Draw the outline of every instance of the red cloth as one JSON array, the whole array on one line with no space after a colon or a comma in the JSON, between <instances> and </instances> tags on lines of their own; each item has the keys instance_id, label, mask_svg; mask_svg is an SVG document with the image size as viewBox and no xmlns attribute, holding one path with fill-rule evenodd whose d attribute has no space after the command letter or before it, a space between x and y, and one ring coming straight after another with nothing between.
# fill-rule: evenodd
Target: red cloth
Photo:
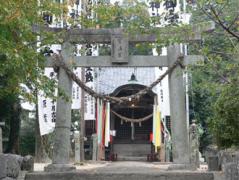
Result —
<instances>
[{"instance_id":1,"label":"red cloth","mask_svg":"<svg viewBox=\"0 0 239 180\"><path fill-rule=\"evenodd\" d=\"M153 133L151 131L150 136L150 142L154 141L153 140Z\"/></svg>"},{"instance_id":2,"label":"red cloth","mask_svg":"<svg viewBox=\"0 0 239 180\"><path fill-rule=\"evenodd\" d=\"M113 141L113 137L114 136L110 135L110 142L112 145Z\"/></svg>"}]
</instances>

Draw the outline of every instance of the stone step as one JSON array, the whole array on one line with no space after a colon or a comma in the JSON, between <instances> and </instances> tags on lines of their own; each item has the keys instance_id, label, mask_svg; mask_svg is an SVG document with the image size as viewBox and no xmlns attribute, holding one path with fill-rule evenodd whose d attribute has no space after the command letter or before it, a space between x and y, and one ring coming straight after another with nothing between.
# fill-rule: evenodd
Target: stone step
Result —
<instances>
[{"instance_id":1,"label":"stone step","mask_svg":"<svg viewBox=\"0 0 239 180\"><path fill-rule=\"evenodd\" d=\"M53 172L49 173L39 172L31 173L27 174L25 180L214 180L214 176L212 172L192 171L183 168L175 170L167 170L173 165L181 165L183 164L164 163L160 163L156 162L154 163L134 161L117 161L115 162L89 162L81 166L76 166L77 170L69 172L63 172L64 169L57 169L57 172ZM35 170L40 170L39 168ZM183 166L186 167L186 165Z\"/></svg>"},{"instance_id":2,"label":"stone step","mask_svg":"<svg viewBox=\"0 0 239 180\"><path fill-rule=\"evenodd\" d=\"M117 158L118 161L147 161L147 155L141 156L126 156L118 155Z\"/></svg>"},{"instance_id":3,"label":"stone step","mask_svg":"<svg viewBox=\"0 0 239 180\"><path fill-rule=\"evenodd\" d=\"M120 172L122 171L116 172L93 172L95 171L87 172L72 172L50 173L33 173L27 174L25 180L214 180L214 177L212 173L187 172L160 172L156 173L140 171L138 172L127 172L127 170L124 172Z\"/></svg>"},{"instance_id":4,"label":"stone step","mask_svg":"<svg viewBox=\"0 0 239 180\"><path fill-rule=\"evenodd\" d=\"M123 156L134 157L132 156L140 157L144 157L146 158L149 153L150 155L151 149L151 145L149 144L115 144L114 143L113 148L114 153L118 154L118 156Z\"/></svg>"}]
</instances>

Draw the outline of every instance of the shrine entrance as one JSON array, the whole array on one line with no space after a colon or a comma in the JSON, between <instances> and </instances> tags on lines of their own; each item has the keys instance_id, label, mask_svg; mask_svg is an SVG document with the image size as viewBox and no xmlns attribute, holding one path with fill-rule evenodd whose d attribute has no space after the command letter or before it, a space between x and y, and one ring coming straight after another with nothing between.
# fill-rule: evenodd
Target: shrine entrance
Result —
<instances>
[{"instance_id":1,"label":"shrine entrance","mask_svg":"<svg viewBox=\"0 0 239 180\"><path fill-rule=\"evenodd\" d=\"M76 168L70 164L70 142L71 110L71 101L67 100L72 98L72 81L76 82L83 90L96 99L103 101L109 101L114 109L120 111L120 106L127 103L133 105L132 102L137 101L145 96L150 96L150 90L156 86L164 78L168 75L169 87L170 111L172 122L172 140L173 162L179 164L190 164L188 124L187 122L186 111L185 90L183 77L185 69L184 67L190 64L194 64L203 60L203 57L199 55L184 55L182 51L184 48L179 44L171 45L167 47L167 56L131 56L128 52L128 45L131 43L153 43L158 42L158 38L160 34L164 37L168 35L179 35L182 43L194 40L201 40L201 32L207 32L214 29L215 23L209 22L189 27L185 29L185 33L177 33L178 27L169 32L162 27L152 33L142 34L129 34L123 29L118 28L114 29L84 29L74 28L67 30L62 33L62 37L63 41L60 54L53 54L53 56L47 57L45 67L53 67L58 70L58 86L60 90L64 92L65 98L58 96L57 103L54 145L52 163L45 168L45 171L54 172L59 171L59 172L72 170ZM143 90L139 91L140 88L136 90L137 94L133 94L134 88L131 92L132 96L126 97L130 92L129 90L116 93L115 97L97 93L88 86L72 72L72 67L168 67L168 70L163 73L158 79ZM87 43L111 44L111 56L75 56L75 46L78 44L84 44ZM98 151L98 147L101 151L105 146L96 139L93 144L93 154L97 160ZM153 101L152 95L150 98L144 98L140 101L146 110L151 98L151 105ZM131 133L131 139L135 141L137 133ZM84 133L80 138L82 145L84 142ZM39 31L43 28L38 27L34 27L34 31ZM131 143L131 147L137 150L136 144ZM56 32L62 31L62 29L52 29ZM121 148L116 148L114 143L113 151ZM108 131L109 126L106 123ZM128 146L123 149L129 149ZM124 95L125 97L117 98ZM133 110L129 110L129 114ZM142 105L139 102L138 106Z\"/></svg>"},{"instance_id":2,"label":"shrine entrance","mask_svg":"<svg viewBox=\"0 0 239 180\"><path fill-rule=\"evenodd\" d=\"M152 146L150 140L150 133L152 133L153 119L153 111L154 99L156 95L153 91L149 91L148 93L143 96L140 100L133 100L123 104L113 104L111 114L111 129L114 129L116 133L113 140L113 153L117 154L119 160L146 160L148 154L149 154L153 151ZM128 84L119 87L110 95L117 97L123 97L131 95L136 93L146 87L144 85L136 84Z\"/></svg>"}]
</instances>

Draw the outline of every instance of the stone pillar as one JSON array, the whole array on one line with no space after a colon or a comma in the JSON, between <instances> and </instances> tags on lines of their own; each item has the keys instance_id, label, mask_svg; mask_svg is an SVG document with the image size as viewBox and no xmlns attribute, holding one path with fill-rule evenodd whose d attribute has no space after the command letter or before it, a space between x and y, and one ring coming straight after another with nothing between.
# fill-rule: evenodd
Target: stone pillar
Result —
<instances>
[{"instance_id":1,"label":"stone pillar","mask_svg":"<svg viewBox=\"0 0 239 180\"><path fill-rule=\"evenodd\" d=\"M80 153L81 155L80 150L80 135L79 131L75 131L74 135L75 149L75 163L80 163L81 158L80 160Z\"/></svg>"},{"instance_id":2,"label":"stone pillar","mask_svg":"<svg viewBox=\"0 0 239 180\"><path fill-rule=\"evenodd\" d=\"M92 142L93 146L92 150L93 148L92 153L92 159L93 161L97 161L97 157L98 147L98 138L97 134L92 134L92 138L93 144Z\"/></svg>"},{"instance_id":3,"label":"stone pillar","mask_svg":"<svg viewBox=\"0 0 239 180\"><path fill-rule=\"evenodd\" d=\"M169 75L169 86L170 106L170 110L172 126L172 134L173 162L175 163L184 164L188 164L189 162L189 141L187 124L186 119L186 98L185 100L186 95L183 78L183 69L179 66L177 66ZM175 63L175 62L178 58L180 55L180 47L179 45L175 45L167 48L167 53L169 65L170 66Z\"/></svg>"},{"instance_id":4,"label":"stone pillar","mask_svg":"<svg viewBox=\"0 0 239 180\"><path fill-rule=\"evenodd\" d=\"M75 167L69 164L70 148L71 148L70 139L71 116L71 106L72 86L72 82L71 78L67 75L64 69L60 68L59 67L58 78L58 94L63 91L64 95L63 97L58 97L57 102L56 119L55 132L53 151L53 155L52 164L46 167L44 171L50 171L50 172L54 171L58 171L62 172L63 171L67 171L75 169ZM74 56L73 51L73 46L69 43L64 43L62 46L62 51L63 61L69 66L71 65L72 57Z\"/></svg>"},{"instance_id":5,"label":"stone pillar","mask_svg":"<svg viewBox=\"0 0 239 180\"><path fill-rule=\"evenodd\" d=\"M190 154L190 163L192 168L195 169L199 168L200 167L199 156L199 142L198 131L197 127L196 122L197 121L193 120L189 130L189 138Z\"/></svg>"},{"instance_id":6,"label":"stone pillar","mask_svg":"<svg viewBox=\"0 0 239 180\"><path fill-rule=\"evenodd\" d=\"M165 149L165 144L161 144L160 151L160 162L166 162Z\"/></svg>"},{"instance_id":7,"label":"stone pillar","mask_svg":"<svg viewBox=\"0 0 239 180\"><path fill-rule=\"evenodd\" d=\"M135 126L133 122L131 122L131 140L134 141L135 139Z\"/></svg>"}]
</instances>

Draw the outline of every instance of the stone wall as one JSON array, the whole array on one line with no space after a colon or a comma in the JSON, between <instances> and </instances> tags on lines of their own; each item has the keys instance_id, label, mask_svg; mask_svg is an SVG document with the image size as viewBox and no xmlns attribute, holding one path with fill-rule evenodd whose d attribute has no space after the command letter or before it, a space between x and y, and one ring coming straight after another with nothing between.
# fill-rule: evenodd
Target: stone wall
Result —
<instances>
[{"instance_id":1,"label":"stone wall","mask_svg":"<svg viewBox=\"0 0 239 180\"><path fill-rule=\"evenodd\" d=\"M239 150L235 150L227 149L229 150L213 151L215 150L211 151L205 153L209 171L222 171L222 172L224 175L224 179L227 180L239 180Z\"/></svg>"},{"instance_id":2,"label":"stone wall","mask_svg":"<svg viewBox=\"0 0 239 180\"><path fill-rule=\"evenodd\" d=\"M19 175L21 175L20 171L33 171L34 161L32 156L27 156L23 157L18 155L10 154L0 154L0 179L3 180L11 180L18 179Z\"/></svg>"},{"instance_id":3,"label":"stone wall","mask_svg":"<svg viewBox=\"0 0 239 180\"><path fill-rule=\"evenodd\" d=\"M218 156L219 164L221 168L221 169L225 174L225 179L228 180L239 180L239 151L225 150L223 151L219 151Z\"/></svg>"}]
</instances>

